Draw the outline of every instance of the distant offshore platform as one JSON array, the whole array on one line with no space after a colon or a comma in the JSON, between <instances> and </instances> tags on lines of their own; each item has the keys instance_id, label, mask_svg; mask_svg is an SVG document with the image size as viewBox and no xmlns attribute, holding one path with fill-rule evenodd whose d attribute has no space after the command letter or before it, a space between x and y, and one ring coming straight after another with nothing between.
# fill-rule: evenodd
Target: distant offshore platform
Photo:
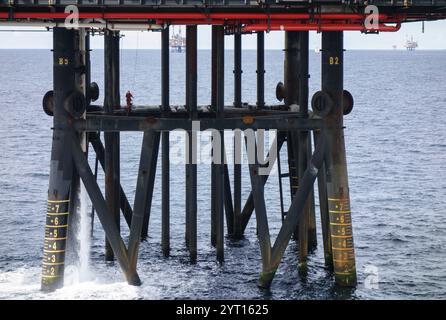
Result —
<instances>
[{"instance_id":1,"label":"distant offshore platform","mask_svg":"<svg viewBox=\"0 0 446 320\"><path fill-rule=\"evenodd\" d=\"M419 46L417 41L414 41L413 36L412 36L410 40L407 40L405 45L403 46L409 51L413 51L417 49L418 47Z\"/></svg>"},{"instance_id":2,"label":"distant offshore platform","mask_svg":"<svg viewBox=\"0 0 446 320\"><path fill-rule=\"evenodd\" d=\"M186 38L182 36L182 32L181 27L179 27L179 31L177 34L174 27L172 35L169 40L169 46L172 52L176 52L181 53L185 51L186 45Z\"/></svg>"}]
</instances>

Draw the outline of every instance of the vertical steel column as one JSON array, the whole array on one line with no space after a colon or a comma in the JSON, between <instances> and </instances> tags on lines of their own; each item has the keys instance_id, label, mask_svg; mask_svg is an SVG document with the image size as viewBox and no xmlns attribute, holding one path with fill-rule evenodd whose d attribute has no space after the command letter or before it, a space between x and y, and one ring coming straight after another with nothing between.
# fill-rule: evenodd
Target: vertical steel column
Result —
<instances>
[{"instance_id":1,"label":"vertical steel column","mask_svg":"<svg viewBox=\"0 0 446 320\"><path fill-rule=\"evenodd\" d=\"M299 105L300 101L300 85L299 76L300 72L299 55L300 32L294 32L285 32L285 87L286 91L285 102L286 106ZM298 131L293 131L288 133L287 142L289 169L290 174L291 196L292 200L300 188L299 178L301 154L300 135ZM301 227L306 228L305 224L301 225L301 222L305 222L306 213L306 209L304 209L304 214L300 215L299 224L294 233L294 239L299 241L299 256L301 265L305 266L307 251L304 247L306 242L305 235L301 238L299 238L299 231Z\"/></svg>"},{"instance_id":2,"label":"vertical steel column","mask_svg":"<svg viewBox=\"0 0 446 320\"><path fill-rule=\"evenodd\" d=\"M243 236L241 217L241 209L242 183L242 168L241 164L242 160L241 158L242 142L241 132L235 132L234 135L234 205L233 238L235 239L239 239ZM238 108L242 108L242 37L241 33L236 32L234 35L234 106Z\"/></svg>"},{"instance_id":3,"label":"vertical steel column","mask_svg":"<svg viewBox=\"0 0 446 320\"><path fill-rule=\"evenodd\" d=\"M299 77L299 88L298 101L300 118L308 118L308 99L309 89L308 85L309 73L309 31L299 32L297 46L298 65ZM299 220L298 234L299 238L299 263L301 271L306 271L306 267L309 244L310 203L310 198L308 198L305 204L304 211ZM299 187L308 166L308 145L309 135L308 131L299 131L298 136L298 154L298 167Z\"/></svg>"},{"instance_id":4,"label":"vertical steel column","mask_svg":"<svg viewBox=\"0 0 446 320\"><path fill-rule=\"evenodd\" d=\"M68 120L68 114L64 107L64 102L68 95L76 89L75 64L75 31L62 28L53 28L53 66L54 106L54 123L49 182L48 197L43 260L41 289L45 291L53 291L63 286L63 281L65 261L65 250L66 246L70 200L70 188L73 170L72 156L70 147L72 142L70 122Z\"/></svg>"},{"instance_id":5,"label":"vertical steel column","mask_svg":"<svg viewBox=\"0 0 446 320\"><path fill-rule=\"evenodd\" d=\"M334 270L337 285L345 286L355 286L357 282L355 257L350 202L345 144L343 125L343 65L344 61L343 32L322 32L322 90L329 94L334 102L334 106L331 112L324 120L328 135L328 153L326 158L327 172L327 185L332 243Z\"/></svg>"},{"instance_id":6,"label":"vertical steel column","mask_svg":"<svg viewBox=\"0 0 446 320\"><path fill-rule=\"evenodd\" d=\"M85 30L85 42L83 50L84 48L85 74L85 91L87 104L90 105L91 101L91 94L90 90L91 82L91 54L90 35L90 31Z\"/></svg>"},{"instance_id":7,"label":"vertical steel column","mask_svg":"<svg viewBox=\"0 0 446 320\"><path fill-rule=\"evenodd\" d=\"M217 258L219 262L224 262L224 179L225 175L224 166L225 160L224 153L225 155L224 140L224 130L219 131L221 146L212 146L220 149L220 162L216 167L216 174L215 178L216 182L216 197L215 201L216 221L216 236ZM217 119L223 119L224 117L224 59L225 50L224 41L224 26L216 26L216 31L217 61L216 65L217 97L216 101Z\"/></svg>"},{"instance_id":8,"label":"vertical steel column","mask_svg":"<svg viewBox=\"0 0 446 320\"><path fill-rule=\"evenodd\" d=\"M188 131L187 159L186 170L186 223L187 241L190 254L190 258L193 263L196 262L197 256L197 162L196 147L197 141L196 132ZM197 25L191 25L186 27L186 105L189 112L189 122L197 118Z\"/></svg>"},{"instance_id":9,"label":"vertical steel column","mask_svg":"<svg viewBox=\"0 0 446 320\"><path fill-rule=\"evenodd\" d=\"M299 102L299 83L298 48L299 32L285 32L285 47L284 76L284 82L286 93L284 101L286 106L297 105ZM287 147L289 171L291 198L297 193L299 186L298 172L297 168L298 154L296 151L298 141L292 137L298 135L294 132L287 132Z\"/></svg>"},{"instance_id":10,"label":"vertical steel column","mask_svg":"<svg viewBox=\"0 0 446 320\"><path fill-rule=\"evenodd\" d=\"M257 33L257 108L260 109L264 108L265 104L264 92L265 80L265 46L264 48L265 40L265 34L262 30Z\"/></svg>"},{"instance_id":11,"label":"vertical steel column","mask_svg":"<svg viewBox=\"0 0 446 320\"><path fill-rule=\"evenodd\" d=\"M309 31L304 31L300 32L299 41L299 100L300 114L302 118L309 118L309 104L308 100L309 94ZM314 250L317 246L317 238L315 214L314 201L314 188L312 188L306 208L308 236L308 250ZM300 156L306 159L299 159L300 164L299 173L299 180L301 180L311 158L312 151L311 136L308 131L300 131L300 137L299 148L302 148L300 152ZM303 149L305 144L306 150ZM301 230L304 230L303 226Z\"/></svg>"},{"instance_id":12,"label":"vertical steel column","mask_svg":"<svg viewBox=\"0 0 446 320\"><path fill-rule=\"evenodd\" d=\"M105 139L105 196L109 213L113 218L119 230L120 226L120 132L104 133ZM104 95L105 93L104 110L108 114L112 114L116 108L120 108L120 73L119 46L120 36L118 32L106 30L104 36L104 69L105 75L104 80L105 86ZM114 261L114 256L113 251L108 240L106 240L105 257L106 261Z\"/></svg>"},{"instance_id":13,"label":"vertical steel column","mask_svg":"<svg viewBox=\"0 0 446 320\"><path fill-rule=\"evenodd\" d=\"M216 110L217 104L217 41L217 26L212 26L212 46L211 77L211 104L213 109ZM216 179L217 165L212 162L211 167L211 245L215 247L217 243L216 216L217 218L216 207Z\"/></svg>"},{"instance_id":14,"label":"vertical steel column","mask_svg":"<svg viewBox=\"0 0 446 320\"><path fill-rule=\"evenodd\" d=\"M331 242L330 221L328 207L327 185L326 178L326 168L325 164L323 164L318 174L318 189L319 193L320 213L322 229L322 236L323 240L324 252L325 265L330 268L334 267L333 266L333 262ZM314 131L314 136L315 146L319 143L321 134L320 130L316 130L318 131Z\"/></svg>"},{"instance_id":15,"label":"vertical steel column","mask_svg":"<svg viewBox=\"0 0 446 320\"><path fill-rule=\"evenodd\" d=\"M170 135L169 131L162 132L162 249L164 256L169 256L170 250L170 174L170 156L169 151L170 147L169 145ZM162 49L161 56L162 64L162 72L161 76L162 80L162 108L163 112L168 113L170 110L170 63L169 43L170 35L170 30L167 26L162 32Z\"/></svg>"}]
</instances>

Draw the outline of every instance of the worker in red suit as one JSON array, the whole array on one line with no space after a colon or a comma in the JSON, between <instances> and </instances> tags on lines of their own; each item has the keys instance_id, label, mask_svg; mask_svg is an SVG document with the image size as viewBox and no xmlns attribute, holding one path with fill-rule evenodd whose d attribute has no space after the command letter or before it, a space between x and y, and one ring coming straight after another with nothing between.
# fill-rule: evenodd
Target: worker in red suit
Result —
<instances>
[{"instance_id":1,"label":"worker in red suit","mask_svg":"<svg viewBox=\"0 0 446 320\"><path fill-rule=\"evenodd\" d=\"M133 96L129 89L126 94L126 111L128 115L131 111L133 104Z\"/></svg>"}]
</instances>

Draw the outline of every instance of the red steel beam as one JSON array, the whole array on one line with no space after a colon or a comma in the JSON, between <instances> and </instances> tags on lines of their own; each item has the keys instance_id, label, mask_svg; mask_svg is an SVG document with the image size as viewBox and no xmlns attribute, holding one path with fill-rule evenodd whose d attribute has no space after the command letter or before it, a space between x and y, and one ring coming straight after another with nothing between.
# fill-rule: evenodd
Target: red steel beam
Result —
<instances>
[{"instance_id":1,"label":"red steel beam","mask_svg":"<svg viewBox=\"0 0 446 320\"><path fill-rule=\"evenodd\" d=\"M244 25L242 30L247 32L252 31L272 31L276 30L301 31L367 31L364 25L367 14L335 13L312 14L304 13L274 13L270 14L260 13L189 13L185 12L175 13L150 13L127 12L107 13L81 12L78 19L102 19L108 21L118 20L128 22L146 20L155 20L158 24L169 23L167 24L194 25L201 25L199 24L211 25L215 24ZM0 19L34 19L39 20L64 19L70 15L62 12L19 12L10 14L7 12L0 12ZM379 19L380 23L378 31L385 32L392 32L400 30L401 22L406 20L409 16L398 14L392 15L380 14ZM386 23L396 23L395 26L386 25Z\"/></svg>"},{"instance_id":2,"label":"red steel beam","mask_svg":"<svg viewBox=\"0 0 446 320\"><path fill-rule=\"evenodd\" d=\"M393 26L383 24L379 24L378 29L368 29L362 24L350 24L346 23L328 24L306 23L308 24L255 24L244 26L241 30L245 32L262 31L301 31L364 31L395 32L400 30L402 24L398 23Z\"/></svg>"},{"instance_id":3,"label":"red steel beam","mask_svg":"<svg viewBox=\"0 0 446 320\"><path fill-rule=\"evenodd\" d=\"M364 14L350 14L328 13L325 14L289 13L278 14L274 13L270 14L258 13L213 13L209 14L199 13L148 13L128 12L106 13L99 13L79 12L79 19L126 19L131 20L135 19L174 20L227 20L288 20L292 19L339 20L363 20L368 16ZM68 17L69 13L59 12L13 12L10 17L9 12L0 12L0 18L25 19L64 19ZM396 16L384 14L379 14L379 20L395 19ZM398 15L398 19L401 20L402 16Z\"/></svg>"}]
</instances>

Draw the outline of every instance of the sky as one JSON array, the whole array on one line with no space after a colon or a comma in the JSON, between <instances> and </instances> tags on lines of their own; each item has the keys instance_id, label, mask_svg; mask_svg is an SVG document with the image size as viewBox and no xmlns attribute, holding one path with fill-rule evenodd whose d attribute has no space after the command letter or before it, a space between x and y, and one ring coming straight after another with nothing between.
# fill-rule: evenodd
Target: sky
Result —
<instances>
[{"instance_id":1,"label":"sky","mask_svg":"<svg viewBox=\"0 0 446 320\"><path fill-rule=\"evenodd\" d=\"M364 35L359 32L345 32L345 45L346 49L362 49L366 50L377 49L381 50L392 49L395 44L401 50L406 40L412 37L419 43L419 49L434 50L432 49L442 50L446 49L446 21L437 21L435 22L426 22L424 35L422 32L422 23L411 23L403 25L400 31L395 33L385 33ZM0 27L0 49L52 49L52 37L51 32L8 32L13 29L10 27ZM156 49L160 48L160 33L152 32L125 31L123 40L121 45L123 49ZM283 32L275 31L266 35L266 49L283 49L284 43L284 39ZM210 49L211 30L210 26L199 26L198 43L199 49ZM243 36L243 49L256 49L256 37L252 35ZM315 49L320 48L320 35L315 32L310 32L310 48ZM103 37L92 37L91 45L93 49L99 49L103 48ZM230 36L226 38L226 49L233 49L233 43ZM31 30L31 28L14 28L14 30ZM43 30L42 28L34 30Z\"/></svg>"}]
</instances>

